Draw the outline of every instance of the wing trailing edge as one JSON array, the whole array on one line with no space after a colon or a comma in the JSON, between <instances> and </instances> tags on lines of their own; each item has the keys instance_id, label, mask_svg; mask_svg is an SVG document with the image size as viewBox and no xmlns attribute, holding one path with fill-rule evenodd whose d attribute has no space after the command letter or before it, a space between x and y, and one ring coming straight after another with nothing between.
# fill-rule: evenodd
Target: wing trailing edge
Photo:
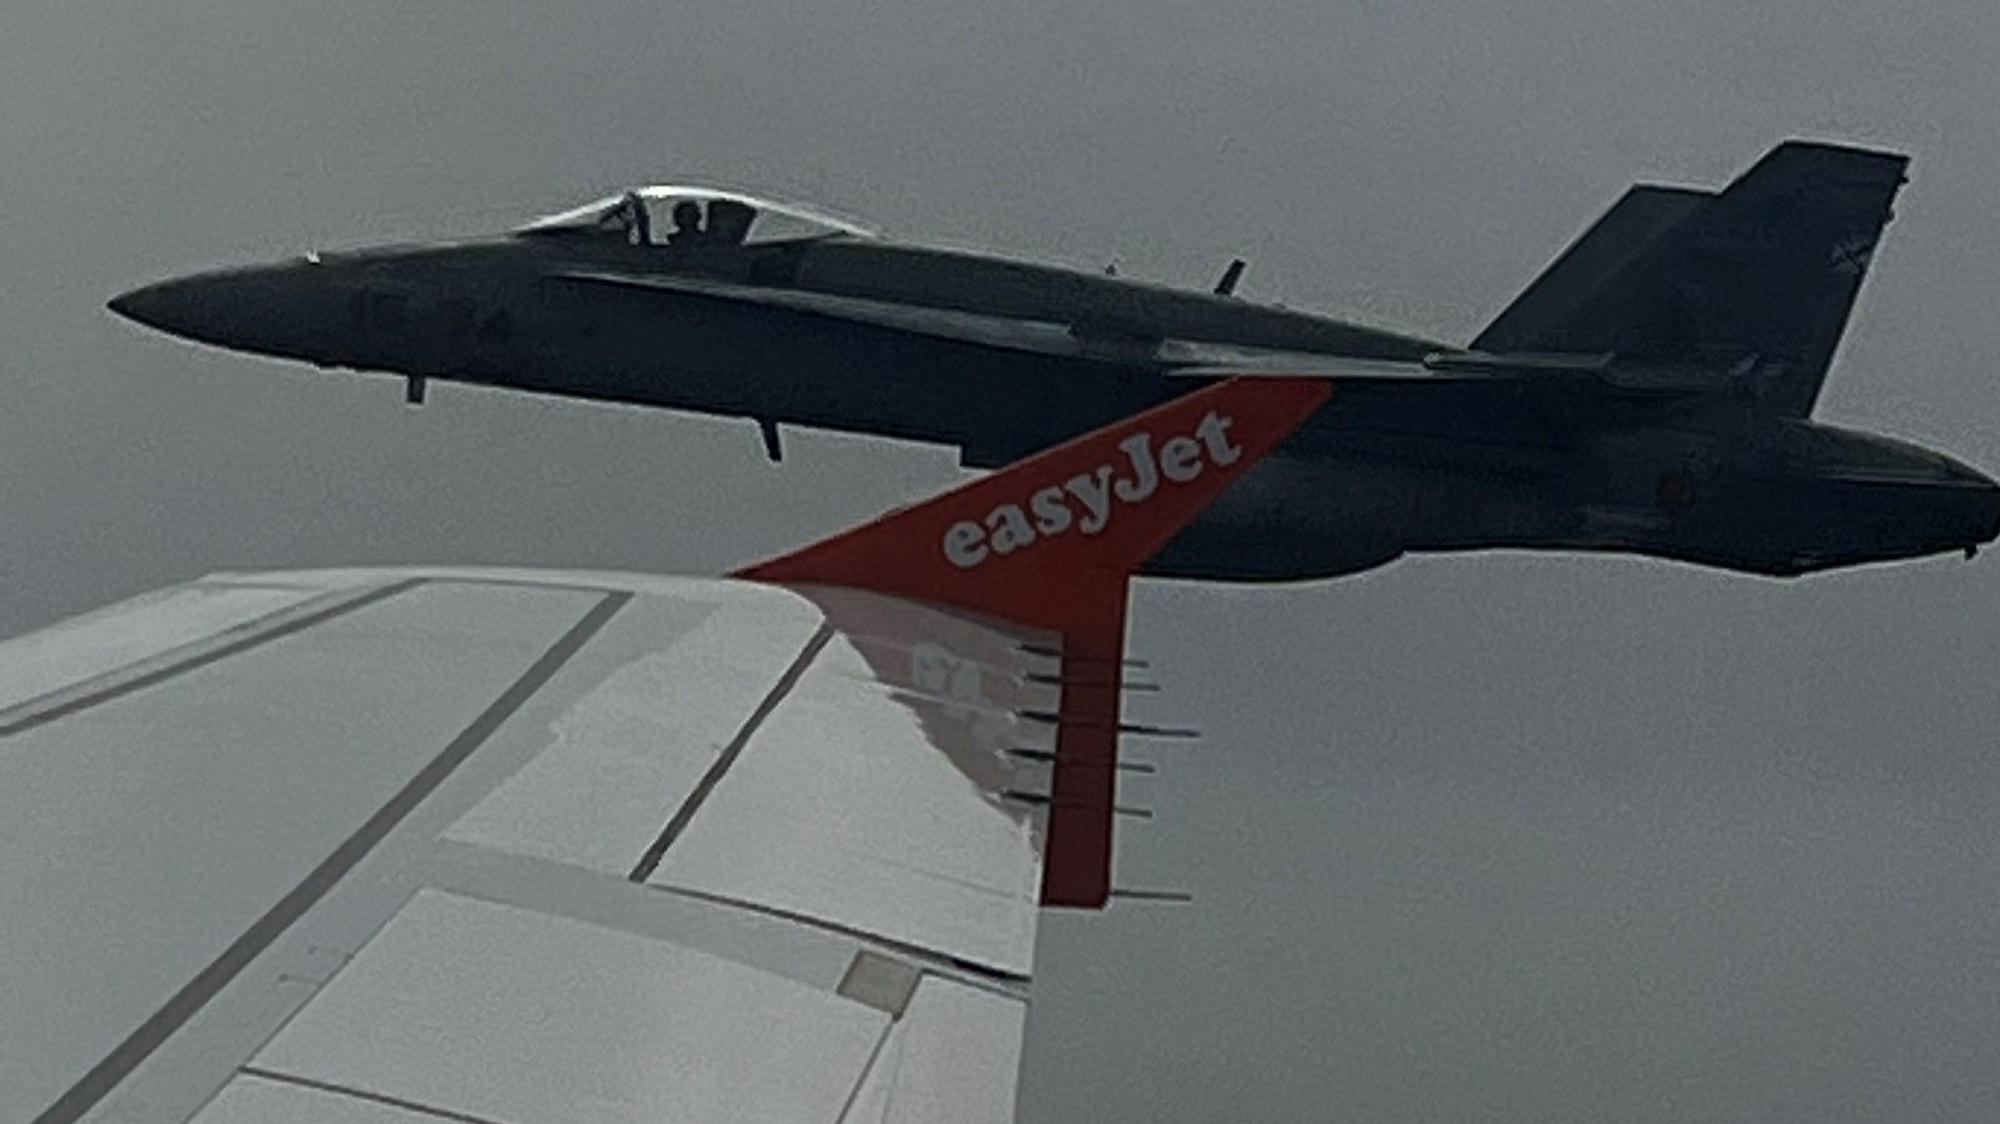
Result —
<instances>
[{"instance_id":1,"label":"wing trailing edge","mask_svg":"<svg viewBox=\"0 0 2000 1124\"><path fill-rule=\"evenodd\" d=\"M1062 690L1042 892L1044 905L1099 908L1108 902L1128 584L1131 574L1329 399L1333 385L1322 378L1231 378L1029 457L996 472L788 554L743 569L734 576L779 585L852 587L942 605L1061 636Z\"/></svg>"}]
</instances>

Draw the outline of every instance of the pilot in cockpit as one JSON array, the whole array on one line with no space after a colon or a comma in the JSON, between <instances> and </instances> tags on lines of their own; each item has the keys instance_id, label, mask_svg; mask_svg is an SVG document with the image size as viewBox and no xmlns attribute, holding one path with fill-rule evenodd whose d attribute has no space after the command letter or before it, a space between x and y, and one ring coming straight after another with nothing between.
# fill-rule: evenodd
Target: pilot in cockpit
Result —
<instances>
[{"instance_id":1,"label":"pilot in cockpit","mask_svg":"<svg viewBox=\"0 0 2000 1124\"><path fill-rule=\"evenodd\" d=\"M703 217L701 205L696 200L684 199L673 205L671 215L674 226L667 236L666 242L669 246L684 247L698 245L706 239L702 225Z\"/></svg>"},{"instance_id":2,"label":"pilot in cockpit","mask_svg":"<svg viewBox=\"0 0 2000 1124\"><path fill-rule=\"evenodd\" d=\"M635 192L629 192L622 196L611 212L605 216L604 223L614 229L621 229L631 245L639 246L646 245L650 240L650 220L648 211L642 198Z\"/></svg>"},{"instance_id":3,"label":"pilot in cockpit","mask_svg":"<svg viewBox=\"0 0 2000 1124\"><path fill-rule=\"evenodd\" d=\"M683 188L661 185L626 192L542 218L517 229L519 233L537 236L614 238L636 247L669 247L692 251L767 246L834 237L875 238L874 232L818 212L700 188Z\"/></svg>"}]
</instances>

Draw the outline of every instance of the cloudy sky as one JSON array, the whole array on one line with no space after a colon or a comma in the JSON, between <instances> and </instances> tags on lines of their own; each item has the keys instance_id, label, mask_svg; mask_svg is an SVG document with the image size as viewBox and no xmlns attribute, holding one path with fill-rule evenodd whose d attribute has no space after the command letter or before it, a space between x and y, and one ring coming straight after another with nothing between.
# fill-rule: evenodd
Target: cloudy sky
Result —
<instances>
[{"instance_id":1,"label":"cloudy sky","mask_svg":"<svg viewBox=\"0 0 2000 1124\"><path fill-rule=\"evenodd\" d=\"M712 178L820 202L911 237L977 244L1197 286L1246 255L1244 294L1465 340L1632 179L1720 184L1783 136L1834 137L1912 152L1916 161L1821 405L1822 417L1935 444L1989 470L2000 468L1998 133L2000 9L1984 2L1431 4L637 3L6 0L0 40L0 636L217 568L438 561L714 572L938 488L957 473L946 451L798 433L783 467L765 464L753 426L436 387L427 410L404 409L395 383L216 353L137 330L102 311L107 295L168 273L328 246L486 230L635 181ZM1163 816L1125 834L1124 881L1192 889L1196 905L1053 918L1044 925L1022 1096L1024 1120L1989 1120L2000 1116L2000 692L2000 562L1943 559L1783 583L1635 560L1501 554L1406 561L1357 579L1281 590L1142 585L1132 639L1170 688L1142 713L1207 729L1201 748L1162 751L1167 775L1127 791Z\"/></svg>"}]
</instances>

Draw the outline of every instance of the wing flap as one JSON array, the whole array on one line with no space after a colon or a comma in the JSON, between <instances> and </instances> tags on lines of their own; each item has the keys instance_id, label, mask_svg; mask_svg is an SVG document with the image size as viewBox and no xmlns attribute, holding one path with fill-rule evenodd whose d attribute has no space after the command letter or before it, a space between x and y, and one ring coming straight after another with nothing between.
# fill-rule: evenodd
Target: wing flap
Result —
<instances>
[{"instance_id":1,"label":"wing flap","mask_svg":"<svg viewBox=\"0 0 2000 1124\"><path fill-rule=\"evenodd\" d=\"M447 830L446 839L624 876L635 870L750 718L779 690L783 677L821 628L822 617L810 604L795 598L733 595L720 586L671 597L643 598L626 611L626 627L644 633L647 642L551 724L548 745Z\"/></svg>"},{"instance_id":2,"label":"wing flap","mask_svg":"<svg viewBox=\"0 0 2000 1124\"><path fill-rule=\"evenodd\" d=\"M1041 828L1029 811L1003 797L1029 770L1004 751L1046 735L1020 720L1016 710L1053 702L1053 688L1023 688L1027 658L1014 635L882 598L836 593L830 638L751 737L723 780L692 815L645 882L805 917L1006 975L1024 977L1030 972L1041 869Z\"/></svg>"},{"instance_id":3,"label":"wing flap","mask_svg":"<svg viewBox=\"0 0 2000 1124\"><path fill-rule=\"evenodd\" d=\"M842 1124L932 1124L938 1120L971 1124L1008 1124L1015 1120L1015 1089L1012 1080L998 1080L994 1067L963 1065L967 1057L1002 1056L1019 1049L1027 1005L944 977L925 976L911 999L906 1016L892 1028L854 1101L840 1119Z\"/></svg>"},{"instance_id":4,"label":"wing flap","mask_svg":"<svg viewBox=\"0 0 2000 1124\"><path fill-rule=\"evenodd\" d=\"M274 1076L242 1074L232 1079L195 1118L193 1124L270 1124L281 1121L285 1124L436 1124L439 1117L433 1112L344 1090L324 1088Z\"/></svg>"},{"instance_id":5,"label":"wing flap","mask_svg":"<svg viewBox=\"0 0 2000 1124\"><path fill-rule=\"evenodd\" d=\"M763 1121L825 1119L850 1098L890 1020L886 1012L820 988L667 940L425 889L249 1063L251 1071L481 1120L549 1124L581 1118L633 1122L672 1119Z\"/></svg>"}]
</instances>

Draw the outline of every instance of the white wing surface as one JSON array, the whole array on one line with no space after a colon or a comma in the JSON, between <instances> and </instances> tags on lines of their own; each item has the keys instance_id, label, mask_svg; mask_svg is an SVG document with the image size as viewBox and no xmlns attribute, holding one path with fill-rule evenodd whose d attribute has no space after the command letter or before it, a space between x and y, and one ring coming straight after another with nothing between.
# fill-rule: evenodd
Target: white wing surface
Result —
<instances>
[{"instance_id":1,"label":"white wing surface","mask_svg":"<svg viewBox=\"0 0 2000 1124\"><path fill-rule=\"evenodd\" d=\"M746 582L500 571L356 571L218 576L0 646L0 1035L0 1119L31 1121L376 1121L1009 1120L1031 964L1042 848L1036 813L1001 793L1047 786L1010 748L1048 746L1048 732L1015 712L1052 707L1056 689L1024 681L1041 664L1016 634L878 595L836 591L808 595Z\"/></svg>"}]
</instances>

